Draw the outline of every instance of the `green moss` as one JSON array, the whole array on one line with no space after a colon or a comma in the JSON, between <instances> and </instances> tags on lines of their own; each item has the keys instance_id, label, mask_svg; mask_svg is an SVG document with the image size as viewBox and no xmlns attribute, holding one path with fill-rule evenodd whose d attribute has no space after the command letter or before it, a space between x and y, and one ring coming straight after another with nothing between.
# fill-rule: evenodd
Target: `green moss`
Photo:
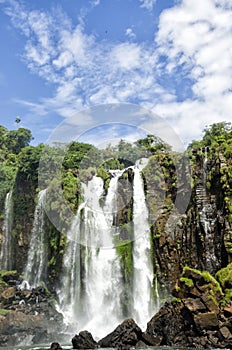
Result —
<instances>
[{"instance_id":1,"label":"green moss","mask_svg":"<svg viewBox=\"0 0 232 350\"><path fill-rule=\"evenodd\" d=\"M228 264L228 265L217 272L215 277L216 277L223 289L225 289L232 288L232 263Z\"/></svg>"},{"instance_id":2,"label":"green moss","mask_svg":"<svg viewBox=\"0 0 232 350\"><path fill-rule=\"evenodd\" d=\"M194 286L193 280L189 278L183 277L181 277L180 280L180 282L184 283L186 286L190 287L190 288Z\"/></svg>"},{"instance_id":3,"label":"green moss","mask_svg":"<svg viewBox=\"0 0 232 350\"><path fill-rule=\"evenodd\" d=\"M0 316L5 316L12 310L1 309L0 310Z\"/></svg>"},{"instance_id":4,"label":"green moss","mask_svg":"<svg viewBox=\"0 0 232 350\"><path fill-rule=\"evenodd\" d=\"M202 271L202 272L199 270L185 266L183 270L183 278L185 274L189 271L190 272L192 272L202 277L205 282L206 285L207 283L210 291L210 295L215 296L221 297L223 296L223 292L219 282L217 281L215 277L214 277L207 271Z\"/></svg>"},{"instance_id":5,"label":"green moss","mask_svg":"<svg viewBox=\"0 0 232 350\"><path fill-rule=\"evenodd\" d=\"M220 283L223 289L224 294L224 298L221 301L221 305L224 306L232 301L232 262L225 267L220 270L216 273L216 277L217 279Z\"/></svg>"},{"instance_id":6,"label":"green moss","mask_svg":"<svg viewBox=\"0 0 232 350\"><path fill-rule=\"evenodd\" d=\"M0 270L0 278L5 277L3 276L13 275L17 274L17 270Z\"/></svg>"},{"instance_id":7,"label":"green moss","mask_svg":"<svg viewBox=\"0 0 232 350\"><path fill-rule=\"evenodd\" d=\"M178 304L176 303L181 303L181 299L179 298L174 297L172 300L173 303Z\"/></svg>"},{"instance_id":8,"label":"green moss","mask_svg":"<svg viewBox=\"0 0 232 350\"><path fill-rule=\"evenodd\" d=\"M232 289L225 289L224 294L225 292L225 296L224 297L221 301L221 305L223 306L231 302L232 300Z\"/></svg>"},{"instance_id":9,"label":"green moss","mask_svg":"<svg viewBox=\"0 0 232 350\"><path fill-rule=\"evenodd\" d=\"M119 237L115 235L114 242L116 249L116 251L119 257L122 270L124 273L125 280L128 284L130 280L132 275L133 270L133 266L132 247L132 243L130 240L126 240L120 241Z\"/></svg>"},{"instance_id":10,"label":"green moss","mask_svg":"<svg viewBox=\"0 0 232 350\"><path fill-rule=\"evenodd\" d=\"M17 271L15 270L0 270L0 285L3 286L7 286L7 284L4 280L4 277L11 275L13 275L17 274Z\"/></svg>"}]
</instances>

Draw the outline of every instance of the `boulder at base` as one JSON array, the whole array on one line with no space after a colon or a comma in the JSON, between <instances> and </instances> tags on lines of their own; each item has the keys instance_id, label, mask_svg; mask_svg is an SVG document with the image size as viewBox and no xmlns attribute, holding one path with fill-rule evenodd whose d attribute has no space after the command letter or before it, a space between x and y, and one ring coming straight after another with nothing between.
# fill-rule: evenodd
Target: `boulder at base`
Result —
<instances>
[{"instance_id":1,"label":"boulder at base","mask_svg":"<svg viewBox=\"0 0 232 350\"><path fill-rule=\"evenodd\" d=\"M176 299L169 303L165 303L158 312L148 323L146 333L153 337L162 337L161 345L189 347L204 348L227 348L232 349L232 301L225 305L220 301L223 300L223 293L217 280L206 272L202 272L189 268L184 268L183 277L179 280L182 284L180 289L178 285L175 291Z\"/></svg>"},{"instance_id":2,"label":"boulder at base","mask_svg":"<svg viewBox=\"0 0 232 350\"><path fill-rule=\"evenodd\" d=\"M51 345L49 350L62 350L62 348L58 342L53 342Z\"/></svg>"},{"instance_id":3,"label":"boulder at base","mask_svg":"<svg viewBox=\"0 0 232 350\"><path fill-rule=\"evenodd\" d=\"M97 347L97 343L93 338L91 333L87 331L83 331L78 334L80 335L75 335L72 339L73 348L76 349L93 349Z\"/></svg>"},{"instance_id":4,"label":"boulder at base","mask_svg":"<svg viewBox=\"0 0 232 350\"><path fill-rule=\"evenodd\" d=\"M133 346L150 345L160 345L161 339L160 337L154 337L147 334L143 333L139 326L138 326L132 318L127 319L118 326L116 328L113 332L109 334L98 342L98 345L103 348L108 348L106 347L125 349L129 348Z\"/></svg>"}]
</instances>

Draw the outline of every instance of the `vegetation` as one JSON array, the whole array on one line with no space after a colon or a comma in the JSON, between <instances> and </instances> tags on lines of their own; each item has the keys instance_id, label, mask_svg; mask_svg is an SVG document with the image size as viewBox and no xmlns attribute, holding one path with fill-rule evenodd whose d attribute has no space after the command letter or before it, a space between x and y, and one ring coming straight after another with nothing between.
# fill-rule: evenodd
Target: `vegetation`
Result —
<instances>
[{"instance_id":1,"label":"vegetation","mask_svg":"<svg viewBox=\"0 0 232 350\"><path fill-rule=\"evenodd\" d=\"M16 259L19 263L26 255L30 239L30 235L38 192L42 189L49 187L49 208L55 215L59 215L65 223L68 223L68 216L66 208L62 207L61 203L65 202L72 213L76 213L82 199L81 182L88 182L95 174L103 179L105 191L107 190L110 182L110 169L122 169L130 166L143 157L148 158L148 165L143 169L144 185L147 202L150 209L150 215L156 215L159 209L165 210L168 216L172 209L176 197L178 181L177 167L184 161L181 155L172 151L170 146L154 135L149 134L133 143L122 140L115 146L108 145L105 149L100 150L90 144L72 141L69 145L59 144L30 146L32 136L30 130L22 128L10 130L0 125L0 220L3 220L4 204L7 192L13 189L14 215L13 229L14 243L21 247L15 251ZM232 228L232 124L224 122L207 126L201 141L192 141L183 157L192 159L192 187L199 180L195 167L197 163L207 166L204 162L206 158L211 165L206 178L206 190L218 195L220 206L226 214L231 230ZM63 253L67 244L64 233L56 230L47 217L47 222L49 242L49 273L53 281L61 266ZM117 251L125 268L125 278L128 279L131 274L131 247L127 245L118 245ZM155 243L160 240L165 225L158 221L151 229ZM230 289L228 286L230 273L227 269L226 272L221 271L217 276L223 290ZM228 237L226 245L227 252L230 253L232 237ZM127 209L129 223L132 213L131 208ZM191 285L190 281L183 276L182 282ZM206 274L202 273L202 278L211 279ZM43 167L43 172L39 174L39 167ZM58 194L61 189L62 197ZM212 285L215 285L215 281L211 281Z\"/></svg>"}]
</instances>

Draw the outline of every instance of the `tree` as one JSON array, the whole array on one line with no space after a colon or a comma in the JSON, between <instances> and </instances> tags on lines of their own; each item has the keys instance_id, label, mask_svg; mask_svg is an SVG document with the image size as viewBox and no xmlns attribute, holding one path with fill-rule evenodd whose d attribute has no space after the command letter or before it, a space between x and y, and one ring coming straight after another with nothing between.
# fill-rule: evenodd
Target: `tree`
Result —
<instances>
[{"instance_id":1,"label":"tree","mask_svg":"<svg viewBox=\"0 0 232 350\"><path fill-rule=\"evenodd\" d=\"M209 146L213 144L214 143L221 144L228 140L232 138L232 127L231 123L227 122L218 122L220 123L215 123L206 127L204 130L205 134L202 140L205 146Z\"/></svg>"},{"instance_id":2,"label":"tree","mask_svg":"<svg viewBox=\"0 0 232 350\"><path fill-rule=\"evenodd\" d=\"M152 134L148 134L146 138L140 139L134 143L139 147L140 147L149 152L151 152L151 154L154 154L158 152L166 152L171 151L171 146L166 143L160 138Z\"/></svg>"},{"instance_id":3,"label":"tree","mask_svg":"<svg viewBox=\"0 0 232 350\"><path fill-rule=\"evenodd\" d=\"M5 142L7 149L12 153L19 154L22 149L30 144L30 142L33 138L30 130L29 129L21 128L17 129L19 130L13 130L9 131L6 135Z\"/></svg>"}]
</instances>

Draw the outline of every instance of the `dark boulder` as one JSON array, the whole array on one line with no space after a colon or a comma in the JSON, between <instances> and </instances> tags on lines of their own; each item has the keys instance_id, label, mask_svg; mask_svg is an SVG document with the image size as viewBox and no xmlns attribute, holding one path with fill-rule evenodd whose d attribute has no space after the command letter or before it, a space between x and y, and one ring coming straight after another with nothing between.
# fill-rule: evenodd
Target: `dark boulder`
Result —
<instances>
[{"instance_id":1,"label":"dark boulder","mask_svg":"<svg viewBox=\"0 0 232 350\"><path fill-rule=\"evenodd\" d=\"M132 318L128 319L127 319L118 326L117 326L115 330L102 339L98 342L99 346L103 348L109 347L118 348L124 348L134 346L141 340L142 340L141 335L142 337L142 331Z\"/></svg>"},{"instance_id":2,"label":"dark boulder","mask_svg":"<svg viewBox=\"0 0 232 350\"><path fill-rule=\"evenodd\" d=\"M91 333L87 331L83 331L76 335L72 338L72 344L74 349L93 349L97 347L97 343L93 338Z\"/></svg>"},{"instance_id":3,"label":"dark boulder","mask_svg":"<svg viewBox=\"0 0 232 350\"><path fill-rule=\"evenodd\" d=\"M146 333L152 336L153 338L158 337L162 338L160 345L177 346L203 348L228 348L232 349L232 302L225 305L221 302L223 295L221 288L215 278L207 273L202 273L199 271L188 268L184 270L184 275L181 279L182 284L176 290L174 294L180 298L164 304L159 311L148 323Z\"/></svg>"},{"instance_id":4,"label":"dark boulder","mask_svg":"<svg viewBox=\"0 0 232 350\"><path fill-rule=\"evenodd\" d=\"M49 350L62 350L62 348L58 342L53 342L51 345Z\"/></svg>"}]
</instances>

